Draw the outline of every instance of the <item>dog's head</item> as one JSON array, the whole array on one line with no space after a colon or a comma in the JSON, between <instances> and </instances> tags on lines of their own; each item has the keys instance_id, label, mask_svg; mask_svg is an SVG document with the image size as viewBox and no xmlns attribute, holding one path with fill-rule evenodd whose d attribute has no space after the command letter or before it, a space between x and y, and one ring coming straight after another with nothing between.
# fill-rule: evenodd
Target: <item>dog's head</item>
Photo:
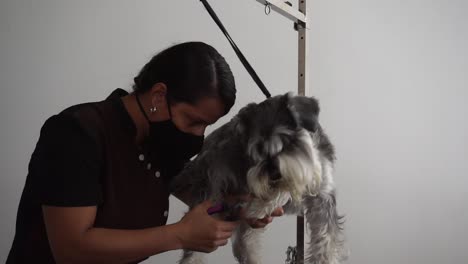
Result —
<instances>
[{"instance_id":1,"label":"dog's head","mask_svg":"<svg viewBox=\"0 0 468 264\"><path fill-rule=\"evenodd\" d=\"M319 128L318 120L319 108L317 100L307 97L293 96L287 94L268 99L259 104L251 104L242 109L236 117L236 129L241 141L249 163L247 175L247 181L251 193L259 199L268 200L275 199L279 194L289 193L294 201L300 201L304 193L314 194L321 180L321 166L318 152L311 135Z\"/></svg>"}]
</instances>

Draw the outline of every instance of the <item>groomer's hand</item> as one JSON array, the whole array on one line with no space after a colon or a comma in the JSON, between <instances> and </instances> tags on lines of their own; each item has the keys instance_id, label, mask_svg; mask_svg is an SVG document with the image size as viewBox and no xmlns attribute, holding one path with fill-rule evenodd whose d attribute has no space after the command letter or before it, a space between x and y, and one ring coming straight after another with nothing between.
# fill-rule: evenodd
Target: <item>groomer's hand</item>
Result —
<instances>
[{"instance_id":1,"label":"groomer's hand","mask_svg":"<svg viewBox=\"0 0 468 264\"><path fill-rule=\"evenodd\" d=\"M208 214L207 211L213 205L211 201L205 201L192 209L177 223L178 227L178 232L177 236L183 248L195 251L199 251L208 253L214 251L220 246L226 245L228 240L232 235L233 230L238 226L239 222L227 222L216 219Z\"/></svg>"}]
</instances>

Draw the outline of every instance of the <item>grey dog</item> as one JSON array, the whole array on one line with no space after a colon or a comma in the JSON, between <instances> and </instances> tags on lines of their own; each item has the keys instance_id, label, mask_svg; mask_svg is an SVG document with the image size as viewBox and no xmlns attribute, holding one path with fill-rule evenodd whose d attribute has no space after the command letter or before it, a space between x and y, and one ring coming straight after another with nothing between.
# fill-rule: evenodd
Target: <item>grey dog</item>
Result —
<instances>
[{"instance_id":1,"label":"grey dog","mask_svg":"<svg viewBox=\"0 0 468 264\"><path fill-rule=\"evenodd\" d=\"M242 108L234 118L213 132L207 137L200 153L193 161L189 162L180 174L176 176L171 184L172 192L189 192L191 197L189 206L192 208L206 199L221 201L228 195L241 195L250 194L254 199L242 205L248 217L261 218L271 214L275 208L283 207L287 214L305 215L310 241L306 254L306 263L321 264L339 264L344 258L342 232L343 218L339 216L336 209L335 188L332 175L335 158L334 147L318 122L319 108L318 102L315 98L286 94L270 98L260 103L252 103ZM232 239L233 253L240 264L260 264L259 247L261 230L252 228L245 223L241 223L234 233ZM204 264L203 253L185 250L180 264Z\"/></svg>"}]
</instances>

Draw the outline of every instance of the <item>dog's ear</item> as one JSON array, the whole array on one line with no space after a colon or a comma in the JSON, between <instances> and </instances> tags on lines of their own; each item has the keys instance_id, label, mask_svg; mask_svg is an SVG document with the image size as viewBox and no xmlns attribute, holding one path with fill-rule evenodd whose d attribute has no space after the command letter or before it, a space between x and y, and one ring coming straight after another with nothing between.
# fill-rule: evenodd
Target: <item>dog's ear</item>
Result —
<instances>
[{"instance_id":1,"label":"dog's ear","mask_svg":"<svg viewBox=\"0 0 468 264\"><path fill-rule=\"evenodd\" d=\"M245 135L247 134L248 122L248 118L254 110L254 109L257 104L255 103L249 103L249 104L242 108L238 113L231 121L234 127L234 130L237 135Z\"/></svg>"},{"instance_id":2,"label":"dog's ear","mask_svg":"<svg viewBox=\"0 0 468 264\"><path fill-rule=\"evenodd\" d=\"M280 123L284 125L286 124L289 128L294 129L301 127L301 122L299 116L299 114L294 110L293 101L294 95L290 92L286 93L277 97L278 102L277 106L279 106L277 110L283 114L281 115L284 119L281 119Z\"/></svg>"},{"instance_id":3,"label":"dog's ear","mask_svg":"<svg viewBox=\"0 0 468 264\"><path fill-rule=\"evenodd\" d=\"M318 118L320 110L318 101L314 97L296 96L290 96L289 103L288 107L292 114L296 119L300 126L312 132L316 131L319 125Z\"/></svg>"}]
</instances>

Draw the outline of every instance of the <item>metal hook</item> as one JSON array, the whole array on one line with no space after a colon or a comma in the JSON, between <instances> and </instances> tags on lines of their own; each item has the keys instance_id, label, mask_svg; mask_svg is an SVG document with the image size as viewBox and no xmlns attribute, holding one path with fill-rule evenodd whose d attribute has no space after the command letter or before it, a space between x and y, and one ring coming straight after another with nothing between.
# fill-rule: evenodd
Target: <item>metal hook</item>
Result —
<instances>
[{"instance_id":1,"label":"metal hook","mask_svg":"<svg viewBox=\"0 0 468 264\"><path fill-rule=\"evenodd\" d=\"M266 0L265 7L265 14L268 15L270 14L271 10L271 4L267 1Z\"/></svg>"}]
</instances>

